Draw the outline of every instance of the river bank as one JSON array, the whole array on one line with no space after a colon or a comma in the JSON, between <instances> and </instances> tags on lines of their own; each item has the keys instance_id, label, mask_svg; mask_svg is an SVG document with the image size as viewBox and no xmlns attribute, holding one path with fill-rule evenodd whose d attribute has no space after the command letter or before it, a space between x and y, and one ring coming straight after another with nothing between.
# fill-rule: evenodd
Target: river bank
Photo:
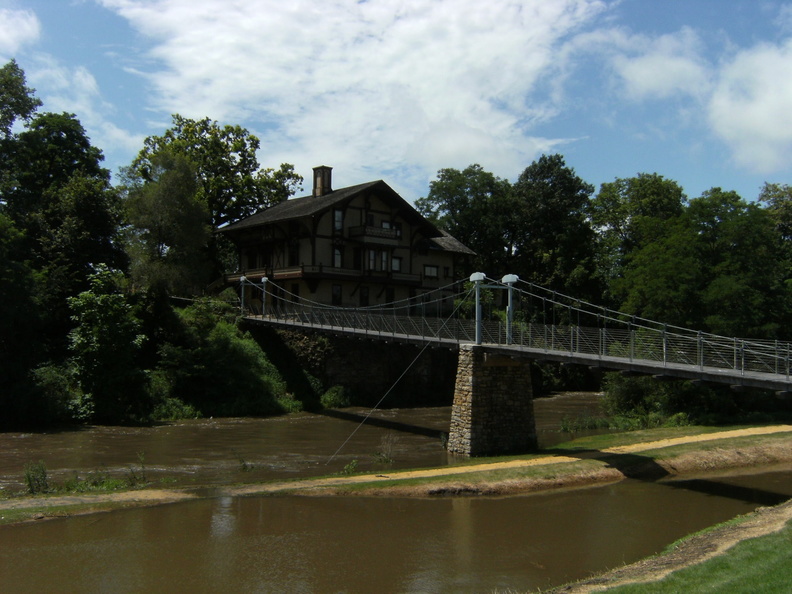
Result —
<instances>
[{"instance_id":1,"label":"river bank","mask_svg":"<svg viewBox=\"0 0 792 594\"><path fill-rule=\"evenodd\" d=\"M719 473L736 469L753 470L792 463L792 425L718 431L690 428L593 437L576 440L537 455L488 460L470 460L463 465L407 471L394 471L236 485L206 485L200 488L139 489L122 492L15 497L0 500L0 523L17 523L88 514L122 508L147 506L206 498L224 498L251 495L353 495L432 498L452 496L498 496L587 486L615 482L629 478L651 481L660 481L678 477L715 476ZM622 580L652 578L720 552L739 540L775 530L790 518L790 503L756 512L756 518L725 531L716 530L691 540L691 544L669 556L655 557L560 591L590 591Z\"/></svg>"},{"instance_id":2,"label":"river bank","mask_svg":"<svg viewBox=\"0 0 792 594\"><path fill-rule=\"evenodd\" d=\"M631 478L654 480L680 476L696 476L737 469L753 469L792 462L792 425L775 425L664 437L672 430L666 429L585 438L573 441L539 454L490 459L471 459L460 465L376 473L344 474L314 478L232 485L203 485L186 488L141 488L118 492L40 495L17 494L0 500L0 524L26 520L25 511L34 519L92 512L95 508L161 504L197 498L260 495L384 495L400 497L426 497L459 495L498 496L588 486ZM601 448L597 444L623 442ZM651 438L663 434L662 440Z\"/></svg>"}]
</instances>

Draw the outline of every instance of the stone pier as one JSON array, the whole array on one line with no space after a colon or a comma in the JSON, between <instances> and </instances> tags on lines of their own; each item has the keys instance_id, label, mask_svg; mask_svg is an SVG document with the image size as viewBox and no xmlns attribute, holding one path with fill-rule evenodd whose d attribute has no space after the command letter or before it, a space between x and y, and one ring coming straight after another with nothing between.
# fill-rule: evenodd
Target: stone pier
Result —
<instances>
[{"instance_id":1,"label":"stone pier","mask_svg":"<svg viewBox=\"0 0 792 594\"><path fill-rule=\"evenodd\" d=\"M535 423L533 409L530 364L526 359L515 359L492 351L481 345L460 345L448 448L450 452L474 456L527 452L537 448Z\"/></svg>"}]
</instances>

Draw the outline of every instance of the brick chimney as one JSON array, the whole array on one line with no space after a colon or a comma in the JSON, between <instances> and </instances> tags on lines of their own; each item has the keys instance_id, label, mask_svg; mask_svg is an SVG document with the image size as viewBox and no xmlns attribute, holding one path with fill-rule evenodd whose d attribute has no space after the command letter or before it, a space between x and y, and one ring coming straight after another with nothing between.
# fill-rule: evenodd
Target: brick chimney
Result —
<instances>
[{"instance_id":1,"label":"brick chimney","mask_svg":"<svg viewBox=\"0 0 792 594\"><path fill-rule=\"evenodd\" d=\"M324 166L313 167L314 176L313 179L313 197L319 197L328 194L332 192L332 188L331 184L332 180L332 167Z\"/></svg>"}]
</instances>

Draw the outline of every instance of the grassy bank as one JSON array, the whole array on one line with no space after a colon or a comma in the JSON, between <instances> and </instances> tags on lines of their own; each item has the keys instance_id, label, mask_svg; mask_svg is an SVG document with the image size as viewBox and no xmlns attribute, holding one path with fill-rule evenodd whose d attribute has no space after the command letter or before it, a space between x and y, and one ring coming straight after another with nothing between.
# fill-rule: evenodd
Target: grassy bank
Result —
<instances>
[{"instance_id":1,"label":"grassy bank","mask_svg":"<svg viewBox=\"0 0 792 594\"><path fill-rule=\"evenodd\" d=\"M737 592L787 592L790 586L789 567L792 560L792 500L774 507L763 508L684 538L672 544L660 554L592 578L552 589L547 594L580 594L603 590L618 593Z\"/></svg>"}]
</instances>

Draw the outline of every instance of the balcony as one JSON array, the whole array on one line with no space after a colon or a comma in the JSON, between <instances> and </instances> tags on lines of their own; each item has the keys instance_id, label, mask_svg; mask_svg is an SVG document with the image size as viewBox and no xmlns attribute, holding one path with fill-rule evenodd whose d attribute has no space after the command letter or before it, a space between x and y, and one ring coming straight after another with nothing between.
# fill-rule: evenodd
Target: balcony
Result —
<instances>
[{"instance_id":1,"label":"balcony","mask_svg":"<svg viewBox=\"0 0 792 594\"><path fill-rule=\"evenodd\" d=\"M349 227L349 238L357 240L367 244L372 244L390 246L397 246L399 243L399 231L396 229L378 227L366 225L362 226Z\"/></svg>"}]
</instances>

